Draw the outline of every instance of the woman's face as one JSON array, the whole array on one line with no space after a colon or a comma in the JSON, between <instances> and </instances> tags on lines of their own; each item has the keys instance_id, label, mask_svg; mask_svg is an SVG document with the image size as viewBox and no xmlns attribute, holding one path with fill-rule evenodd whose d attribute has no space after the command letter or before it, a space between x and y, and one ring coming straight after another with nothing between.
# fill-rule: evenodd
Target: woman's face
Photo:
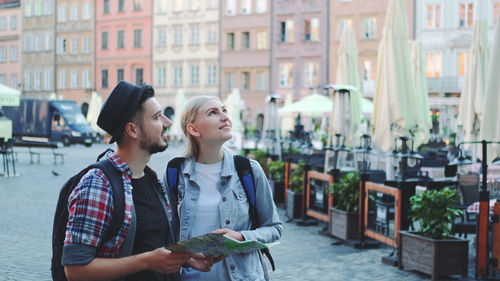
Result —
<instances>
[{"instance_id":1,"label":"woman's face","mask_svg":"<svg viewBox=\"0 0 500 281\"><path fill-rule=\"evenodd\" d=\"M209 100L201 106L196 119L193 124L193 129L191 134L200 139L200 141L215 142L221 141L224 142L228 140L232 137L231 133L232 125L231 121L227 113L226 107L219 100Z\"/></svg>"}]
</instances>

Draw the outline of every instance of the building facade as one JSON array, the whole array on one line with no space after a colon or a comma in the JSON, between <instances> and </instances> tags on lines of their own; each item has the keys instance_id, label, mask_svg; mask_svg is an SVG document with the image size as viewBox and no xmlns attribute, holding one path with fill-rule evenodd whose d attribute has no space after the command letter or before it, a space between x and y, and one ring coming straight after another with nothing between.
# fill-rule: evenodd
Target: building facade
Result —
<instances>
[{"instance_id":1,"label":"building facade","mask_svg":"<svg viewBox=\"0 0 500 281\"><path fill-rule=\"evenodd\" d=\"M104 0L95 0L95 16L96 20L95 25L95 87L98 93L103 94L105 99L117 83L122 80L138 85L145 83L152 84L152 78L151 70L152 60L152 0L138 0L130 1L120 0L116 1Z\"/></svg>"},{"instance_id":2,"label":"building facade","mask_svg":"<svg viewBox=\"0 0 500 281\"><path fill-rule=\"evenodd\" d=\"M4 0L0 2L0 83L15 89L20 90L22 71L21 60L22 62L22 42L21 38L22 22L22 15L21 4L19 0Z\"/></svg>"},{"instance_id":3,"label":"building facade","mask_svg":"<svg viewBox=\"0 0 500 281\"><path fill-rule=\"evenodd\" d=\"M186 98L199 95L214 95L219 96L219 21L219 1L212 0L206 1L199 0L181 1L154 0L153 53L153 83L158 100L162 104L175 112L175 94L180 90L184 91Z\"/></svg>"},{"instance_id":4,"label":"building facade","mask_svg":"<svg viewBox=\"0 0 500 281\"><path fill-rule=\"evenodd\" d=\"M329 79L331 83L335 83L335 72L337 64L337 55L340 44L341 35L345 24L350 24L353 28L357 39L358 55L358 68L363 94L366 97L373 98L375 87L375 79L377 64L378 51L384 28L389 0L330 0L330 26L329 30L330 35L329 62L330 66ZM408 23L410 39L414 38L414 0L407 0L406 3Z\"/></svg>"},{"instance_id":5,"label":"building facade","mask_svg":"<svg viewBox=\"0 0 500 281\"><path fill-rule=\"evenodd\" d=\"M323 88L328 82L329 67L328 63L328 1L322 0L308 1L295 0L291 1L273 1L273 10L272 71L271 88L272 92L284 97L288 94L292 95L293 100L297 100L314 92L323 94Z\"/></svg>"},{"instance_id":6,"label":"building facade","mask_svg":"<svg viewBox=\"0 0 500 281\"><path fill-rule=\"evenodd\" d=\"M254 124L261 130L266 97L271 91L271 58L270 53L272 41L271 26L272 3L276 1L266 0L223 0L221 8L221 38L220 43L221 55L220 64L221 68L220 87L221 98L225 99L236 87L240 92L241 99L245 101L243 120L246 124Z\"/></svg>"},{"instance_id":7,"label":"building facade","mask_svg":"<svg viewBox=\"0 0 500 281\"><path fill-rule=\"evenodd\" d=\"M22 70L23 74L22 85L22 92L24 97L48 97L55 92L56 77L55 42L56 25L55 8L55 0L27 0L22 2L22 7L24 15L22 21L23 50L22 61Z\"/></svg>"}]
</instances>

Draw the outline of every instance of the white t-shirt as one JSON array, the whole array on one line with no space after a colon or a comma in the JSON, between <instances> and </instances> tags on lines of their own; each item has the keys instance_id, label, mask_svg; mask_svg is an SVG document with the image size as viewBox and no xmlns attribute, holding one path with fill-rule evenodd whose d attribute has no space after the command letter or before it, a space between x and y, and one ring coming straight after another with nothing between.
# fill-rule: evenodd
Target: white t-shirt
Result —
<instances>
[{"instance_id":1,"label":"white t-shirt","mask_svg":"<svg viewBox=\"0 0 500 281\"><path fill-rule=\"evenodd\" d=\"M196 162L195 167L195 172L197 175L197 182L200 183L200 195L198 200L198 204L191 230L189 234L189 238L194 237L211 232L216 229L221 228L220 220L219 203L221 195L218 186L219 181L222 168L222 161L214 164L203 164ZM182 281L196 281L202 280L205 281L209 280L218 281L231 281L225 261L215 263L210 272L200 272L191 268L183 269L182 274Z\"/></svg>"}]
</instances>

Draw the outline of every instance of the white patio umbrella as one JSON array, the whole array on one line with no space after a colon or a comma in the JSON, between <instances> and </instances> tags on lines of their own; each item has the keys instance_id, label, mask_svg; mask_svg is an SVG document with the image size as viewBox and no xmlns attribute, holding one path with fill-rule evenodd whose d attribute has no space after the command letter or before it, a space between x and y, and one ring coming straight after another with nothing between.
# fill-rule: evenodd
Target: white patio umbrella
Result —
<instances>
[{"instance_id":1,"label":"white patio umbrella","mask_svg":"<svg viewBox=\"0 0 500 281\"><path fill-rule=\"evenodd\" d=\"M466 71L464 81L464 86L461 94L458 119L462 126L463 130L464 141L474 141L479 139L479 131L481 124L481 118L486 86L486 75L488 68L489 57L488 24L486 19L487 1L476 1L478 2L475 8L476 18L474 22L473 39L470 51L469 62ZM469 149L473 148L473 157L475 158L476 151L474 146L466 144L464 148Z\"/></svg>"},{"instance_id":2,"label":"white patio umbrella","mask_svg":"<svg viewBox=\"0 0 500 281\"><path fill-rule=\"evenodd\" d=\"M186 104L186 99L185 94L183 89L178 89L175 99L175 109L173 119L173 123L170 131L169 134L173 140L178 141L182 141L185 137L181 127L181 116L183 111Z\"/></svg>"},{"instance_id":3,"label":"white patio umbrella","mask_svg":"<svg viewBox=\"0 0 500 281\"><path fill-rule=\"evenodd\" d=\"M284 106L278 110L280 116L283 117L288 116L297 117L299 113L302 117L307 117L316 118L326 116L331 112L332 108L332 102L329 98L324 95L314 93L305 97L300 100L288 105Z\"/></svg>"},{"instance_id":4,"label":"white patio umbrella","mask_svg":"<svg viewBox=\"0 0 500 281\"><path fill-rule=\"evenodd\" d=\"M281 137L287 137L289 131L294 130L294 118L291 116L285 116L281 117ZM285 106L287 106L293 103L292 97L290 93L288 93L285 98L284 105Z\"/></svg>"},{"instance_id":5,"label":"white patio umbrella","mask_svg":"<svg viewBox=\"0 0 500 281\"><path fill-rule=\"evenodd\" d=\"M352 145L356 145L359 139L359 130L362 114L360 83L358 68L358 51L354 31L350 25L344 25L343 31L337 57L336 84L352 86L358 90L350 91L349 96L339 94L338 92L333 95L334 100L332 112L330 118L330 123L329 134L342 133L346 138L346 144ZM346 112L346 114L338 114L341 112ZM348 100L341 100L344 98L348 98ZM337 120L339 118L346 120Z\"/></svg>"},{"instance_id":6,"label":"white patio umbrella","mask_svg":"<svg viewBox=\"0 0 500 281\"><path fill-rule=\"evenodd\" d=\"M3 106L19 106L20 102L20 91L17 90L13 88L11 88L2 84L0 84L0 107Z\"/></svg>"},{"instance_id":7,"label":"white patio umbrella","mask_svg":"<svg viewBox=\"0 0 500 281\"><path fill-rule=\"evenodd\" d=\"M241 118L241 111L242 103L239 88L233 88L232 92L228 96L225 102L228 114L230 116L232 124L232 139L226 144L230 147L238 151L242 148L243 134L244 129L243 124Z\"/></svg>"},{"instance_id":8,"label":"white patio umbrella","mask_svg":"<svg viewBox=\"0 0 500 281\"><path fill-rule=\"evenodd\" d=\"M499 77L500 69L500 24L497 23L492 51L491 51L487 76L485 95L483 105L481 126L480 133L480 138L490 141L500 141L500 123L497 121L500 120L500 81ZM497 157L500 157L500 146L497 144L493 144L488 147L488 152L487 159L491 161Z\"/></svg>"},{"instance_id":9,"label":"white patio umbrella","mask_svg":"<svg viewBox=\"0 0 500 281\"><path fill-rule=\"evenodd\" d=\"M90 124L91 128L96 131L100 132L104 131L97 125L97 120L103 103L102 99L96 91L93 91L91 97L89 104L87 115L87 120Z\"/></svg>"},{"instance_id":10,"label":"white patio umbrella","mask_svg":"<svg viewBox=\"0 0 500 281\"><path fill-rule=\"evenodd\" d=\"M425 72L424 55L423 57L422 43L417 41L411 41L411 51L410 55L415 83L416 99L417 103L415 104L417 111L416 117L418 118L416 132L414 136L414 146L417 147L420 145L428 142L430 134L430 129L432 128L432 124L428 99L428 91Z\"/></svg>"},{"instance_id":11,"label":"white patio umbrella","mask_svg":"<svg viewBox=\"0 0 500 281\"><path fill-rule=\"evenodd\" d=\"M415 84L411 69L409 53L409 45L408 26L406 14L405 0L391 0L388 7L385 26L379 47L378 55L376 84L374 100L374 110L372 118L372 130L373 140L383 151L387 152L393 148L394 140L397 136L411 136L411 130L415 128L416 123L415 116Z\"/></svg>"}]
</instances>

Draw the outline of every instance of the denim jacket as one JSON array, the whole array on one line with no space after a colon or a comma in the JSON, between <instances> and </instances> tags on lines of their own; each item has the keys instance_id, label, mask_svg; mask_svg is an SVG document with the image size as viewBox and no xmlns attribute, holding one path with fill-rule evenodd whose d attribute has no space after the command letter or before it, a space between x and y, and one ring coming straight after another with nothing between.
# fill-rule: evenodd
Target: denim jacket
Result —
<instances>
[{"instance_id":1,"label":"denim jacket","mask_svg":"<svg viewBox=\"0 0 500 281\"><path fill-rule=\"evenodd\" d=\"M233 155L228 151L224 151L224 155L221 174L221 179L218 184L221 195L219 206L221 228L228 228L240 232L246 240L255 240L265 243L273 242L281 238L282 227L272 195L271 189L263 170L256 160L250 160L256 188L256 207L259 217L260 227L254 230L250 230L251 224L249 213L249 205L244 188L241 184L234 164ZM186 160L181 167L178 186L179 196L178 207L179 215L179 240L186 240L192 227L200 193L200 186L204 185L199 180L195 172L195 157ZM225 261L231 280L264 280L264 275L258 252L256 251L246 254L238 254L226 257ZM165 174L163 182L169 189Z\"/></svg>"}]
</instances>

